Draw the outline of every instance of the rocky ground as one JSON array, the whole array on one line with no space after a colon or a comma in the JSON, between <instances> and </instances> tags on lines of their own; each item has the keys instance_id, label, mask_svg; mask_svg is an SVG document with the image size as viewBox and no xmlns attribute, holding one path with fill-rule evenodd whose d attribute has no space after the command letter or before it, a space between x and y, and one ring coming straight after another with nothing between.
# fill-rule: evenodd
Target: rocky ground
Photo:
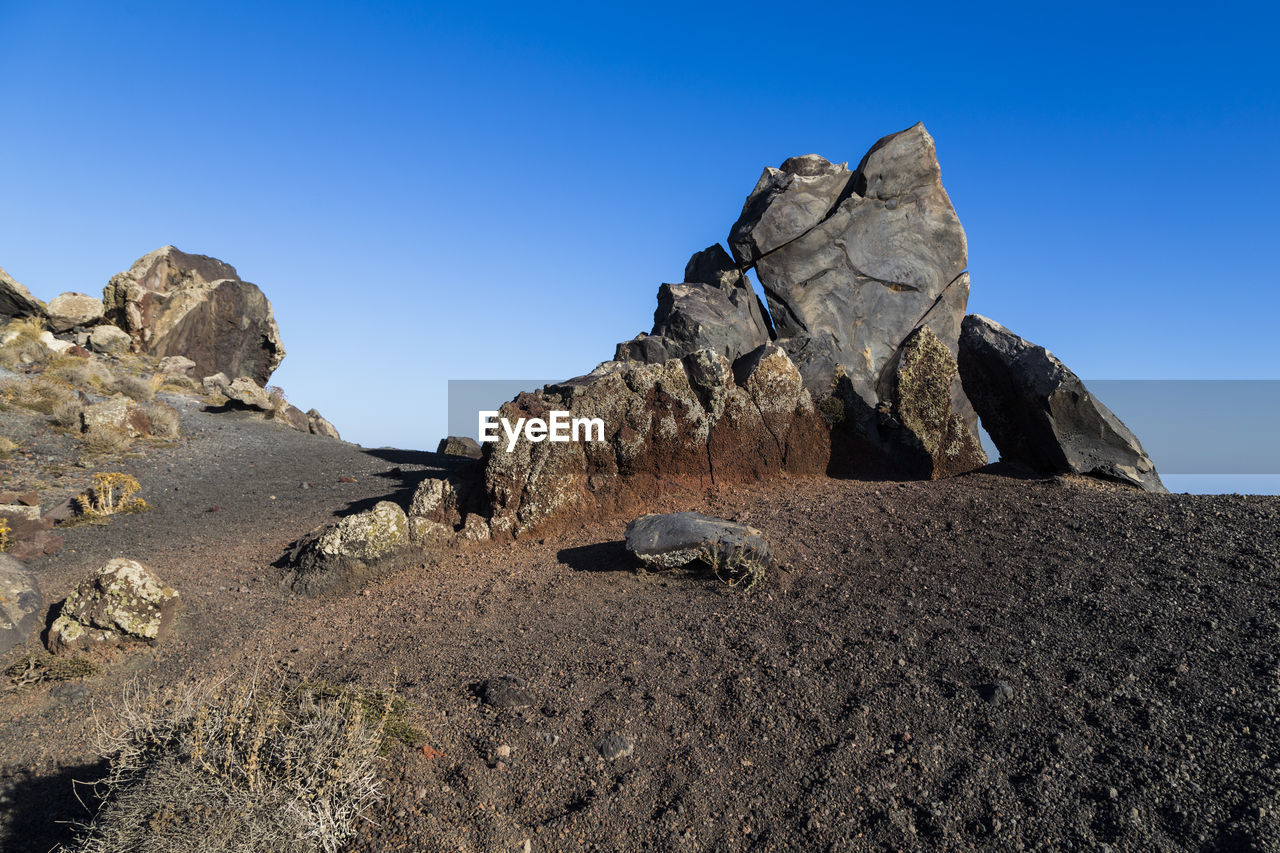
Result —
<instances>
[{"instance_id":1,"label":"rocky ground","mask_svg":"<svg viewBox=\"0 0 1280 853\"><path fill-rule=\"evenodd\" d=\"M88 817L73 785L100 772L90 743L94 719L132 678L157 691L186 678L234 675L266 661L325 680L400 689L425 742L392 746L383 768L386 795L352 850L722 850L1039 849L1266 850L1280 847L1280 499L1151 495L1076 478L1022 479L994 469L939 482L895 483L802 479L713 491L652 509L693 509L746 521L766 532L785 564L748 594L688 572L637 574L620 541L628 518L605 518L550 537L415 553L356 595L304 600L280 588L278 561L291 541L325 520L386 497L406 503L417 481L446 462L432 453L366 449L284 428L246 413L209 414L189 399L182 407L183 441L153 448L111 467L137 476L151 510L96 526L63 527L64 551L32 563L50 603L111 556L138 558L182 593L184 612L166 644L104 655L101 672L86 679L12 689L0 697L0 849L41 852L68 835L67 821ZM60 436L49 431L5 463L5 478L37 476ZM484 682L510 675L523 687L482 696ZM38 648L34 639L0 657L3 667Z\"/></svg>"}]
</instances>

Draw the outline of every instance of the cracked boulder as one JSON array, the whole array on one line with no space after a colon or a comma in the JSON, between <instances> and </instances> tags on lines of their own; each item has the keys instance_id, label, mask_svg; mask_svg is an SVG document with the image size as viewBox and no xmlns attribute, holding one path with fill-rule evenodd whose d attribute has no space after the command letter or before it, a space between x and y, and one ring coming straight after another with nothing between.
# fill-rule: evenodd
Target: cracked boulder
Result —
<instances>
[{"instance_id":1,"label":"cracked boulder","mask_svg":"<svg viewBox=\"0 0 1280 853\"><path fill-rule=\"evenodd\" d=\"M169 245L138 259L129 270L113 277L104 289L103 298L107 319L131 335L136 352L162 357L180 355L195 361L199 376L224 373L232 377L248 376L263 386L286 355L270 303L257 286L241 280L234 267L212 257L186 254Z\"/></svg>"},{"instance_id":2,"label":"cracked boulder","mask_svg":"<svg viewBox=\"0 0 1280 853\"><path fill-rule=\"evenodd\" d=\"M289 567L283 581L296 592L312 595L349 590L374 574L377 562L404 549L410 542L408 518L399 505L382 500L370 509L347 516L334 523L317 528L295 543L285 558Z\"/></svg>"},{"instance_id":3,"label":"cracked boulder","mask_svg":"<svg viewBox=\"0 0 1280 853\"><path fill-rule=\"evenodd\" d=\"M976 314L964 318L960 342L959 366L965 389L985 428L999 450L1002 460L1040 473L1075 473L1126 483L1151 492L1166 492L1155 468L1135 435L1100 401L1091 395L1079 378L1049 351L1024 339L994 321Z\"/></svg>"},{"instance_id":4,"label":"cracked boulder","mask_svg":"<svg viewBox=\"0 0 1280 853\"><path fill-rule=\"evenodd\" d=\"M495 445L484 457L483 482L485 511L493 534L499 536L640 507L663 493L695 493L715 483L755 481L785 474L824 474L829 457L829 436L797 371L783 350L765 343L733 364L718 351L706 349L658 363L604 362L590 374L520 395L502 407L499 414L515 426L520 418L548 418L552 411L566 411L574 418L599 418L604 426L602 441L532 441L523 432L509 451L505 440Z\"/></svg>"},{"instance_id":5,"label":"cracked boulder","mask_svg":"<svg viewBox=\"0 0 1280 853\"><path fill-rule=\"evenodd\" d=\"M717 243L694 255L686 266L684 283L660 285L652 332L617 345L614 360L650 363L661 363L673 358L680 358L702 349L710 349L732 361L770 340L771 332L766 314L749 281L726 251Z\"/></svg>"},{"instance_id":6,"label":"cracked boulder","mask_svg":"<svg viewBox=\"0 0 1280 853\"><path fill-rule=\"evenodd\" d=\"M179 594L164 583L138 561L117 558L109 561L93 575L85 580L62 602L60 613L48 630L47 645L51 652L62 653L94 645L118 643L131 640L155 643L163 640L171 628L180 603Z\"/></svg>"},{"instance_id":7,"label":"cracked boulder","mask_svg":"<svg viewBox=\"0 0 1280 853\"><path fill-rule=\"evenodd\" d=\"M739 266L754 266L766 294L778 343L797 365L813 398L839 397L850 433L882 452L887 445L878 432L884 422L876 408L894 405L887 397L895 383L900 350L915 330L928 327L954 359L969 290L965 234L942 184L933 141L921 123L878 141L853 171L812 154L786 161L780 169L767 169L745 204L729 240ZM951 381L948 419L955 414L964 427L937 452L952 460L966 459L977 445L976 420L958 378Z\"/></svg>"}]
</instances>

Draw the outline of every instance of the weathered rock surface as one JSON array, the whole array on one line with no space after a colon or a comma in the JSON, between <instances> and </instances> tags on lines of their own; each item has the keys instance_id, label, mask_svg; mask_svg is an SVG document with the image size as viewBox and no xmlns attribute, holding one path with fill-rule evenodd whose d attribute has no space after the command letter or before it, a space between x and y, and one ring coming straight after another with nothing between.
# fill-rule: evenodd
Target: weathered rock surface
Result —
<instances>
[{"instance_id":1,"label":"weathered rock surface","mask_svg":"<svg viewBox=\"0 0 1280 853\"><path fill-rule=\"evenodd\" d=\"M1078 473L1126 483L1154 492L1165 492L1154 465L1135 436L1103 403L1092 396L1077 376L1047 350L1024 339L994 321L978 315L965 316L960 339L959 367L965 388L985 428L1000 451L1003 460L1043 473Z\"/></svg>"},{"instance_id":2,"label":"weathered rock surface","mask_svg":"<svg viewBox=\"0 0 1280 853\"><path fill-rule=\"evenodd\" d=\"M158 366L161 374L189 376L197 366L195 362L183 356L168 356L161 359Z\"/></svg>"},{"instance_id":3,"label":"weathered rock surface","mask_svg":"<svg viewBox=\"0 0 1280 853\"><path fill-rule=\"evenodd\" d=\"M630 522L625 530L626 546L645 566L656 569L676 568L698 560L712 567L726 566L741 560L747 560L767 566L773 562L772 549L761 531L744 524L708 516L698 512L679 512L666 514L646 514Z\"/></svg>"},{"instance_id":4,"label":"weathered rock surface","mask_svg":"<svg viewBox=\"0 0 1280 853\"><path fill-rule=\"evenodd\" d=\"M445 455L458 456L479 459L483 454L480 444L472 438L464 436L448 436L440 441L436 452Z\"/></svg>"},{"instance_id":5,"label":"weathered rock surface","mask_svg":"<svg viewBox=\"0 0 1280 853\"><path fill-rule=\"evenodd\" d=\"M51 652L61 653L95 644L136 640L154 643L163 640L171 628L180 603L179 594L164 583L139 562L127 559L117 558L109 561L93 575L85 580L62 603L60 613L48 630L47 645Z\"/></svg>"},{"instance_id":6,"label":"weathered rock surface","mask_svg":"<svg viewBox=\"0 0 1280 853\"><path fill-rule=\"evenodd\" d=\"M342 518L338 522L317 528L294 545L287 558L291 568L284 577L285 583L296 592L312 595L348 590L371 575L376 562L405 548L410 542L408 520L403 510L394 503L382 500L371 509Z\"/></svg>"},{"instance_id":7,"label":"weathered rock surface","mask_svg":"<svg viewBox=\"0 0 1280 853\"><path fill-rule=\"evenodd\" d=\"M744 266L752 265L765 255L802 236L829 216L841 200L855 188L855 174L848 169L848 163L834 164L817 155L812 154L788 159L778 169L767 167L745 203L740 217L731 230L729 244L735 258Z\"/></svg>"},{"instance_id":8,"label":"weathered rock surface","mask_svg":"<svg viewBox=\"0 0 1280 853\"><path fill-rule=\"evenodd\" d=\"M0 654L25 641L41 623L43 615L43 598L36 578L20 561L9 555L0 554Z\"/></svg>"},{"instance_id":9,"label":"weathered rock surface","mask_svg":"<svg viewBox=\"0 0 1280 853\"><path fill-rule=\"evenodd\" d=\"M521 417L547 418L551 410L567 411L575 418L600 418L604 425L603 441L531 442L522 435L510 453L503 443L485 456L484 487L491 529L495 534L518 533L547 523L631 508L663 492L700 489L713 483L767 479L784 473L817 474L825 472L829 454L829 435L793 364L783 350L767 344L739 359L735 368L721 353L705 350L657 364L605 362L588 375L523 394L501 408L501 415L514 423Z\"/></svg>"},{"instance_id":10,"label":"weathered rock surface","mask_svg":"<svg viewBox=\"0 0 1280 853\"><path fill-rule=\"evenodd\" d=\"M95 327L90 333L88 339L88 345L91 350L98 353L120 353L128 351L131 347L133 339L130 335L117 327L109 324L104 324Z\"/></svg>"},{"instance_id":11,"label":"weathered rock surface","mask_svg":"<svg viewBox=\"0 0 1280 853\"><path fill-rule=\"evenodd\" d=\"M732 361L770 340L771 332L764 310L750 283L724 249L717 244L695 254L686 266L684 283L660 285L652 332L617 345L614 360L659 363L704 349L710 349Z\"/></svg>"},{"instance_id":12,"label":"weathered rock surface","mask_svg":"<svg viewBox=\"0 0 1280 853\"><path fill-rule=\"evenodd\" d=\"M305 413L307 418L307 428L310 433L338 440L342 440L340 434L337 428L314 408L311 408Z\"/></svg>"},{"instance_id":13,"label":"weathered rock surface","mask_svg":"<svg viewBox=\"0 0 1280 853\"><path fill-rule=\"evenodd\" d=\"M270 303L256 285L241 280L233 267L212 257L186 254L169 245L140 258L129 270L113 277L103 292L107 318L132 336L136 351L158 356L182 355L194 360L201 376L221 372L233 377L248 376L264 386L285 355Z\"/></svg>"},{"instance_id":14,"label":"weathered rock surface","mask_svg":"<svg viewBox=\"0 0 1280 853\"><path fill-rule=\"evenodd\" d=\"M857 395L872 409L887 366L906 337L919 325L930 324L941 341L952 347L967 297L967 279L961 278L967 262L966 237L942 184L932 138L920 124L878 141L840 192L846 195L824 218L795 218L808 229L757 257L739 256L740 261L753 260L768 299L779 342L799 367L809 390L817 397L831 392L840 367ZM760 199L749 198L744 216L734 228L735 235L754 219L768 218L770 206L756 213L763 203L787 205L789 192L771 195L766 191ZM810 171L836 169L815 164Z\"/></svg>"},{"instance_id":15,"label":"weathered rock surface","mask_svg":"<svg viewBox=\"0 0 1280 853\"><path fill-rule=\"evenodd\" d=\"M43 302L31 295L27 288L12 278L4 269L0 268L0 317L34 317L43 318L47 316L47 308Z\"/></svg>"},{"instance_id":16,"label":"weathered rock surface","mask_svg":"<svg viewBox=\"0 0 1280 853\"><path fill-rule=\"evenodd\" d=\"M151 423L145 412L130 399L122 394L117 394L111 398L85 407L81 415L83 431L87 432L94 429L113 429L120 430L134 437L151 435Z\"/></svg>"},{"instance_id":17,"label":"weathered rock surface","mask_svg":"<svg viewBox=\"0 0 1280 853\"><path fill-rule=\"evenodd\" d=\"M47 320L49 328L54 332L64 332L79 326L89 326L102 321L104 314L104 307L101 299L81 293L69 292L58 295L47 304Z\"/></svg>"}]
</instances>

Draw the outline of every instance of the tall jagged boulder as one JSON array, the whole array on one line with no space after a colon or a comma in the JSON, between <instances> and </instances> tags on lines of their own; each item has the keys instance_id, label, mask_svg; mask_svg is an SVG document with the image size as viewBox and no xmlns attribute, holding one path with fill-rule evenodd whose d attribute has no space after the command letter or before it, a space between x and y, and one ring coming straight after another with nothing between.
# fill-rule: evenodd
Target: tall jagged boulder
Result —
<instances>
[{"instance_id":1,"label":"tall jagged boulder","mask_svg":"<svg viewBox=\"0 0 1280 853\"><path fill-rule=\"evenodd\" d=\"M976 314L964 318L961 335L959 366L964 386L985 428L1000 451L1003 460L1043 473L1078 473L1126 483L1151 492L1166 492L1155 468L1135 435L1100 401L1093 397L1078 377L1049 351L1024 339L994 321Z\"/></svg>"},{"instance_id":2,"label":"tall jagged boulder","mask_svg":"<svg viewBox=\"0 0 1280 853\"><path fill-rule=\"evenodd\" d=\"M769 341L771 337L771 329L765 312L749 281L729 255L718 243L694 255L686 266L683 283L660 285L652 332L617 345L614 360L659 363L704 349L714 350L731 361Z\"/></svg>"},{"instance_id":3,"label":"tall jagged boulder","mask_svg":"<svg viewBox=\"0 0 1280 853\"><path fill-rule=\"evenodd\" d=\"M648 505L657 495L670 492L695 492L715 483L760 480L784 474L824 474L829 455L828 434L798 373L784 351L766 343L732 364L718 351L706 349L659 363L606 362L587 375L518 396L499 411L513 425L520 418L548 418L551 410L566 411L576 418L601 418L605 428L602 441L534 442L522 435L510 451L503 443L486 450L483 470L486 509L494 535L503 535Z\"/></svg>"},{"instance_id":4,"label":"tall jagged boulder","mask_svg":"<svg viewBox=\"0 0 1280 853\"><path fill-rule=\"evenodd\" d=\"M878 445L878 407L889 403L885 390L893 386L901 348L915 330L927 326L954 358L969 291L966 237L942 183L933 140L921 123L877 141L854 171L813 154L787 160L780 169L766 169L730 233L730 246L740 267L754 266L766 294L779 346L786 350L802 374L806 387L817 400L835 393L841 397L854 432ZM978 462L975 418L958 379L952 381L947 419L956 414L964 428L943 439L942 457Z\"/></svg>"},{"instance_id":5,"label":"tall jagged boulder","mask_svg":"<svg viewBox=\"0 0 1280 853\"><path fill-rule=\"evenodd\" d=\"M199 376L222 372L232 377L249 376L263 386L286 355L269 301L256 285L241 280L233 266L211 257L186 254L169 245L141 257L128 271L115 275L104 290L103 299L107 318L132 336L136 351L160 357L182 355L194 361Z\"/></svg>"},{"instance_id":6,"label":"tall jagged boulder","mask_svg":"<svg viewBox=\"0 0 1280 853\"><path fill-rule=\"evenodd\" d=\"M0 267L0 317L7 318L33 317L42 318L47 317L47 307L42 301L32 296L26 287L11 277L4 269Z\"/></svg>"}]
</instances>

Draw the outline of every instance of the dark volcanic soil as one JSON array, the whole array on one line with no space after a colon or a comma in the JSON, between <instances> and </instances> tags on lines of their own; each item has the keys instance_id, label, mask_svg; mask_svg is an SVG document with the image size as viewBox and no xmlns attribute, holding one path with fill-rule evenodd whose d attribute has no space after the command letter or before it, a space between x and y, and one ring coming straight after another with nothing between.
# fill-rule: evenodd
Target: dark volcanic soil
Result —
<instances>
[{"instance_id":1,"label":"dark volcanic soil","mask_svg":"<svg viewBox=\"0 0 1280 853\"><path fill-rule=\"evenodd\" d=\"M396 672L431 751L394 744L385 766L387 797L352 849L405 851L1039 849L1220 850L1280 848L1280 499L1148 495L1076 479L1026 480L989 472L933 483L790 480L720 491L653 509L696 508L763 528L786 564L748 594L693 573L636 574L620 542L626 518L607 519L543 540L417 554L357 595L309 601L280 590L275 562L291 540L328 517L392 492L401 500L438 456L354 448L247 418L185 414L193 441L122 465L142 479L152 512L67 532L68 551L35 565L51 602L107 556L128 555L147 563L184 594L185 616L168 645L114 655L106 672L80 682L8 692L0 700L0 740L6 784L0 847L43 852L66 832L55 820L83 817L68 780L93 777L89 714L132 676L158 688L193 674L221 675L269 658L325 679L383 687ZM498 709L476 698L479 682L507 674L525 680L529 706ZM626 741L633 753L606 761L599 747ZM1 665L36 647L34 641L3 656Z\"/></svg>"}]
</instances>

